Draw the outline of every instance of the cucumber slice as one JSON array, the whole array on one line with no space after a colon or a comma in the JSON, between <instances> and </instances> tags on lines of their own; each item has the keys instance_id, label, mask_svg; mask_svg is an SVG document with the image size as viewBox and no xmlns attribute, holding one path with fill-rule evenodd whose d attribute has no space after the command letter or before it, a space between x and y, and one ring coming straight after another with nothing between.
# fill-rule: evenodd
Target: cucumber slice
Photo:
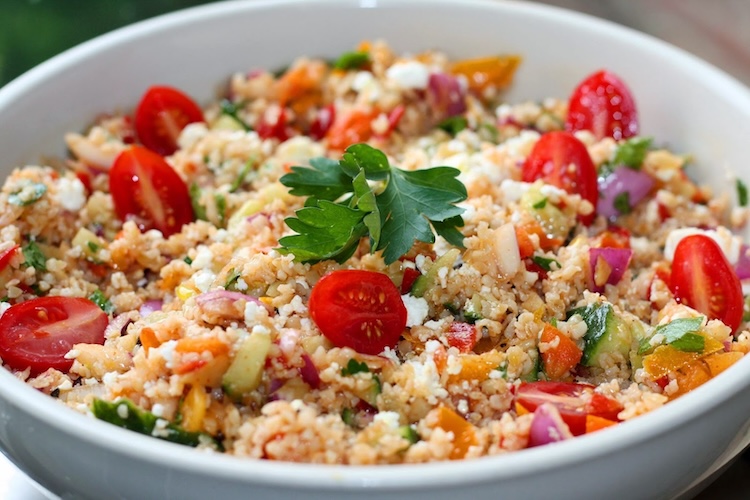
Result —
<instances>
[{"instance_id":1,"label":"cucumber slice","mask_svg":"<svg viewBox=\"0 0 750 500\"><path fill-rule=\"evenodd\" d=\"M271 345L271 338L269 334L261 331L253 331L241 344L222 380L222 385L226 394L235 399L240 398L244 394L254 390L258 387L261 381L265 361Z\"/></svg>"},{"instance_id":2,"label":"cucumber slice","mask_svg":"<svg viewBox=\"0 0 750 500\"><path fill-rule=\"evenodd\" d=\"M426 274L419 276L415 281L410 291L410 294L415 297L423 297L426 292L436 284L438 272L442 268L451 268L460 254L460 249L454 248L449 250L437 259L435 261Z\"/></svg>"},{"instance_id":3,"label":"cucumber slice","mask_svg":"<svg viewBox=\"0 0 750 500\"><path fill-rule=\"evenodd\" d=\"M596 303L568 311L567 319L578 313L587 325L587 332L584 338L584 349L581 363L585 366L595 366L602 367L600 360L601 354L618 352L623 355L625 359L629 359L633 342L633 333L629 323L625 321L615 314L611 304Z\"/></svg>"}]
</instances>

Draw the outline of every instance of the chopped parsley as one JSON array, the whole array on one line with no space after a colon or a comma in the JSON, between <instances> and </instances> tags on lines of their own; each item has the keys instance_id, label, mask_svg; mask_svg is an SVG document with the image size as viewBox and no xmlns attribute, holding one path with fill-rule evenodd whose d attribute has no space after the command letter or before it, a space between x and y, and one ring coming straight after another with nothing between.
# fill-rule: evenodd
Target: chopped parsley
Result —
<instances>
[{"instance_id":1,"label":"chopped parsley","mask_svg":"<svg viewBox=\"0 0 750 500\"><path fill-rule=\"evenodd\" d=\"M105 313L110 314L114 312L115 308L109 300L102 291L97 289L87 298L101 308Z\"/></svg>"},{"instance_id":2,"label":"chopped parsley","mask_svg":"<svg viewBox=\"0 0 750 500\"><path fill-rule=\"evenodd\" d=\"M341 415L342 421L347 425L351 427L355 427L356 425L355 417L355 413L353 409L348 407L342 409Z\"/></svg>"},{"instance_id":3,"label":"chopped parsley","mask_svg":"<svg viewBox=\"0 0 750 500\"><path fill-rule=\"evenodd\" d=\"M366 51L355 51L353 52L347 52L342 54L339 58L334 61L332 65L334 69L343 70L361 69L370 63L370 54Z\"/></svg>"},{"instance_id":4,"label":"chopped parsley","mask_svg":"<svg viewBox=\"0 0 750 500\"><path fill-rule=\"evenodd\" d=\"M651 146L653 139L644 137L635 137L625 141L616 149L612 163L615 165L624 165L634 169L639 170Z\"/></svg>"},{"instance_id":5,"label":"chopped parsley","mask_svg":"<svg viewBox=\"0 0 750 500\"><path fill-rule=\"evenodd\" d=\"M502 378L507 380L508 376L507 369L508 369L508 365L507 361L504 361L498 365L495 369L495 370L500 372Z\"/></svg>"},{"instance_id":6,"label":"chopped parsley","mask_svg":"<svg viewBox=\"0 0 750 500\"><path fill-rule=\"evenodd\" d=\"M245 102L238 102L236 103L224 98L220 103L220 108L222 114L230 117L240 124L245 131L252 131L253 129L243 120L239 116L239 110L244 106Z\"/></svg>"},{"instance_id":7,"label":"chopped parsley","mask_svg":"<svg viewBox=\"0 0 750 500\"><path fill-rule=\"evenodd\" d=\"M666 324L658 326L654 331L653 335L661 334L664 338L664 343L669 345L678 350L686 352L703 352L705 345L705 337L698 333L702 325L704 317L682 318L676 319ZM653 346L648 338L640 342L638 354L644 354L652 349Z\"/></svg>"},{"instance_id":8,"label":"chopped parsley","mask_svg":"<svg viewBox=\"0 0 750 500\"><path fill-rule=\"evenodd\" d=\"M220 193L216 193L214 196L214 200L216 205L217 213L218 213L220 226L223 226L226 220L226 197Z\"/></svg>"},{"instance_id":9,"label":"chopped parsley","mask_svg":"<svg viewBox=\"0 0 750 500\"><path fill-rule=\"evenodd\" d=\"M738 202L740 206L744 207L748 205L748 190L746 184L742 180L738 179L736 181L736 186L738 197Z\"/></svg>"},{"instance_id":10,"label":"chopped parsley","mask_svg":"<svg viewBox=\"0 0 750 500\"><path fill-rule=\"evenodd\" d=\"M629 191L623 191L615 196L613 203L614 208L621 214L624 215L629 213L633 210L630 203Z\"/></svg>"},{"instance_id":11,"label":"chopped parsley","mask_svg":"<svg viewBox=\"0 0 750 500\"><path fill-rule=\"evenodd\" d=\"M193 261L189 256L187 256L182 260L189 265L191 265Z\"/></svg>"},{"instance_id":12,"label":"chopped parsley","mask_svg":"<svg viewBox=\"0 0 750 500\"><path fill-rule=\"evenodd\" d=\"M548 199L547 197L543 197L543 198L532 205L532 208L539 210L543 209L547 206Z\"/></svg>"},{"instance_id":13,"label":"chopped parsley","mask_svg":"<svg viewBox=\"0 0 750 500\"><path fill-rule=\"evenodd\" d=\"M415 428L411 425L401 425L398 429L400 435L411 444L415 444L421 439L418 433Z\"/></svg>"},{"instance_id":14,"label":"chopped parsley","mask_svg":"<svg viewBox=\"0 0 750 500\"><path fill-rule=\"evenodd\" d=\"M341 376L348 376L353 375L359 373L366 373L370 372L368 365L364 362L360 362L353 358L350 359L345 367L341 369Z\"/></svg>"},{"instance_id":15,"label":"chopped parsley","mask_svg":"<svg viewBox=\"0 0 750 500\"><path fill-rule=\"evenodd\" d=\"M490 123L484 123L479 126L478 132L481 138L493 143L498 143L500 138L499 130L496 126Z\"/></svg>"},{"instance_id":16,"label":"chopped parsley","mask_svg":"<svg viewBox=\"0 0 750 500\"><path fill-rule=\"evenodd\" d=\"M46 263L46 258L41 249L36 242L32 240L21 249L25 259L25 265L32 267L38 271L43 272L47 272Z\"/></svg>"},{"instance_id":17,"label":"chopped parsley","mask_svg":"<svg viewBox=\"0 0 750 500\"><path fill-rule=\"evenodd\" d=\"M24 207L32 204L39 200L46 192L47 188L45 184L31 181L27 181L22 184L20 188L9 195L8 199L8 203L18 206Z\"/></svg>"},{"instance_id":18,"label":"chopped parsley","mask_svg":"<svg viewBox=\"0 0 750 500\"><path fill-rule=\"evenodd\" d=\"M206 210L205 206L201 204L202 190L196 183L192 183L189 188L189 194L193 211L196 219L201 220L208 221L207 217Z\"/></svg>"},{"instance_id":19,"label":"chopped parsley","mask_svg":"<svg viewBox=\"0 0 750 500\"><path fill-rule=\"evenodd\" d=\"M289 217L284 222L297 233L280 239L281 253L294 255L297 260L304 262L316 262L329 259L342 263L352 256L363 237L369 236L371 252L382 250L385 263L390 264L396 261L412 247L416 240L434 244L435 236L433 230L454 246L463 247L463 236L457 228L463 225L462 213L464 209L455 205L467 198L466 188L457 178L460 172L455 168L443 166L413 171L402 170L391 166L385 154L367 144L356 144L346 149L341 161L325 158L311 159L311 167L293 166L290 173L279 179L295 196L308 196L304 207L296 212L296 217Z\"/></svg>"},{"instance_id":20,"label":"chopped parsley","mask_svg":"<svg viewBox=\"0 0 750 500\"><path fill-rule=\"evenodd\" d=\"M553 262L559 269L561 267L560 263L555 259L537 255L532 257L532 261L536 264L543 269L548 272L552 270L552 266Z\"/></svg>"},{"instance_id":21,"label":"chopped parsley","mask_svg":"<svg viewBox=\"0 0 750 500\"><path fill-rule=\"evenodd\" d=\"M227 290L233 289L237 283L241 276L240 272L232 267L228 273L226 281L224 287Z\"/></svg>"},{"instance_id":22,"label":"chopped parsley","mask_svg":"<svg viewBox=\"0 0 750 500\"><path fill-rule=\"evenodd\" d=\"M232 193L236 192L243 184L247 176L251 171L253 167L255 162L254 158L252 158L247 160L242 169L238 175L235 179L230 187L229 192Z\"/></svg>"},{"instance_id":23,"label":"chopped parsley","mask_svg":"<svg viewBox=\"0 0 750 500\"><path fill-rule=\"evenodd\" d=\"M100 249L100 245L92 241L88 241L86 242L87 246L91 252L96 253Z\"/></svg>"},{"instance_id":24,"label":"chopped parsley","mask_svg":"<svg viewBox=\"0 0 750 500\"><path fill-rule=\"evenodd\" d=\"M437 125L437 128L441 129L449 134L454 137L460 132L468 127L468 122L466 118L462 116L458 115L456 116L450 117L444 120Z\"/></svg>"}]
</instances>

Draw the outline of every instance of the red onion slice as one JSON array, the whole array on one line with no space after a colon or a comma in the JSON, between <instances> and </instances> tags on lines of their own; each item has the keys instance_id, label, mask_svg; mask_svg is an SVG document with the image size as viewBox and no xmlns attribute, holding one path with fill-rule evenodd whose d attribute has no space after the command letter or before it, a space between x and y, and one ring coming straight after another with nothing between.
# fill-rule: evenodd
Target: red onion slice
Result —
<instances>
[{"instance_id":1,"label":"red onion slice","mask_svg":"<svg viewBox=\"0 0 750 500\"><path fill-rule=\"evenodd\" d=\"M447 118L458 115L466 111L465 92L461 86L457 78L451 75L443 73L434 73L429 76L427 91L427 98L439 118Z\"/></svg>"},{"instance_id":2,"label":"red onion slice","mask_svg":"<svg viewBox=\"0 0 750 500\"><path fill-rule=\"evenodd\" d=\"M146 300L142 305L139 310L141 317L145 317L154 312L161 311L163 304L163 300Z\"/></svg>"},{"instance_id":3,"label":"red onion slice","mask_svg":"<svg viewBox=\"0 0 750 500\"><path fill-rule=\"evenodd\" d=\"M609 175L598 180L600 196L597 205L597 213L602 215L609 219L618 217L621 213L617 206L618 196L622 196L623 193L627 193L627 199L628 205L631 209L648 194L654 185L654 181L652 177L646 173L624 166L619 166Z\"/></svg>"},{"instance_id":4,"label":"red onion slice","mask_svg":"<svg viewBox=\"0 0 750 500\"><path fill-rule=\"evenodd\" d=\"M748 252L750 248L747 244L742 244L740 248L739 257L737 264L735 266L735 270L739 279L744 280L750 278L750 256L748 256Z\"/></svg>"},{"instance_id":5,"label":"red onion slice","mask_svg":"<svg viewBox=\"0 0 750 500\"><path fill-rule=\"evenodd\" d=\"M600 293L604 291L606 284L616 285L622 278L629 265L633 253L632 249L626 248L591 248L589 251L589 258L591 282L591 290Z\"/></svg>"},{"instance_id":6,"label":"red onion slice","mask_svg":"<svg viewBox=\"0 0 750 500\"><path fill-rule=\"evenodd\" d=\"M311 358L306 352L302 354L303 365L299 370L300 375L304 382L308 384L313 389L319 388L321 382L318 370Z\"/></svg>"},{"instance_id":7,"label":"red onion slice","mask_svg":"<svg viewBox=\"0 0 750 500\"><path fill-rule=\"evenodd\" d=\"M574 438L568 426L563 420L557 408L552 403L543 403L537 407L534 412L529 435L529 447L539 446L561 441L567 439Z\"/></svg>"}]
</instances>

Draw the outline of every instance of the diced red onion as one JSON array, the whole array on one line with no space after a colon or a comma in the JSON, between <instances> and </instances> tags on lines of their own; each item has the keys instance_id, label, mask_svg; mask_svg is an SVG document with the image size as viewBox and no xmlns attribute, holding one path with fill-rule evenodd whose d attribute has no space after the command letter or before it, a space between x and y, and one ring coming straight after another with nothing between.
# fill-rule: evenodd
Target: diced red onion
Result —
<instances>
[{"instance_id":1,"label":"diced red onion","mask_svg":"<svg viewBox=\"0 0 750 500\"><path fill-rule=\"evenodd\" d=\"M300 375L304 382L308 384L313 389L319 388L320 384L320 378L318 370L311 358L307 353L302 353L303 366L299 370Z\"/></svg>"},{"instance_id":2,"label":"diced red onion","mask_svg":"<svg viewBox=\"0 0 750 500\"><path fill-rule=\"evenodd\" d=\"M139 310L141 317L145 317L154 312L162 310L163 302L162 300L146 300L142 305Z\"/></svg>"},{"instance_id":3,"label":"diced red onion","mask_svg":"<svg viewBox=\"0 0 750 500\"><path fill-rule=\"evenodd\" d=\"M629 265L633 252L631 248L590 248L589 254L591 281L591 290L599 293L603 292L606 284L616 285L622 278ZM597 283L597 265L600 258L606 263L609 268L609 273L605 283Z\"/></svg>"},{"instance_id":4,"label":"diced red onion","mask_svg":"<svg viewBox=\"0 0 750 500\"><path fill-rule=\"evenodd\" d=\"M744 280L750 278L750 256L747 254L750 248L747 244L742 244L740 248L739 258L737 263L735 266L735 270L739 279Z\"/></svg>"},{"instance_id":5,"label":"diced red onion","mask_svg":"<svg viewBox=\"0 0 750 500\"><path fill-rule=\"evenodd\" d=\"M647 173L624 166L619 166L609 175L603 178L599 179L598 186L600 194L597 205L597 212L607 218L614 218L621 215L620 211L616 208L615 203L617 197L623 193L627 192L629 204L631 208L643 199L650 191L654 184L653 178Z\"/></svg>"},{"instance_id":6,"label":"diced red onion","mask_svg":"<svg viewBox=\"0 0 750 500\"><path fill-rule=\"evenodd\" d=\"M563 420L557 408L552 403L543 403L537 407L534 412L529 435L529 447L539 446L561 441L567 439L574 438L568 426Z\"/></svg>"},{"instance_id":7,"label":"diced red onion","mask_svg":"<svg viewBox=\"0 0 750 500\"><path fill-rule=\"evenodd\" d=\"M458 115L466 111L465 92L457 78L451 75L443 73L433 73L429 76L427 91L427 99L433 108L441 118L447 118Z\"/></svg>"},{"instance_id":8,"label":"diced red onion","mask_svg":"<svg viewBox=\"0 0 750 500\"><path fill-rule=\"evenodd\" d=\"M262 69L252 69L246 73L246 78L249 80L256 78L264 74L266 71Z\"/></svg>"},{"instance_id":9,"label":"diced red onion","mask_svg":"<svg viewBox=\"0 0 750 500\"><path fill-rule=\"evenodd\" d=\"M105 329L105 337L108 338L112 337L116 332L120 335L125 335L127 327L132 321L131 316L127 313L115 316L109 323Z\"/></svg>"},{"instance_id":10,"label":"diced red onion","mask_svg":"<svg viewBox=\"0 0 750 500\"><path fill-rule=\"evenodd\" d=\"M244 300L248 302L254 302L260 304L260 302L257 298L238 292L223 290L216 290L197 295L196 300L197 304L201 306L211 303L215 303L224 302L233 303L239 300Z\"/></svg>"}]
</instances>

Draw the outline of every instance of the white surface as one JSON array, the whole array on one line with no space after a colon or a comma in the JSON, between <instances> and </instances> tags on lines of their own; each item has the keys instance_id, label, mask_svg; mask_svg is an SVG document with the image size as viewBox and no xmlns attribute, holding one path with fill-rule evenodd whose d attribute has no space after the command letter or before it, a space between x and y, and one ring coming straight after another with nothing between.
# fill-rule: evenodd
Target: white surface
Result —
<instances>
[{"instance_id":1,"label":"white surface","mask_svg":"<svg viewBox=\"0 0 750 500\"><path fill-rule=\"evenodd\" d=\"M565 95L582 76L604 65L623 76L639 100L644 133L697 156L696 171L719 187L725 180L711 171L729 169L749 175L750 96L745 88L696 59L636 33L583 17L533 5L463 1L379 1L221 3L142 24L92 42L49 62L0 90L0 149L5 163L34 159L39 152L63 153L62 132L81 128L101 110L132 106L145 87L156 82L176 85L204 101L211 97L221 80L231 72L259 66L278 67L303 53L332 57L365 38L386 37L399 51L441 46L455 56L486 54L490 49L522 53L525 57L509 99ZM724 464L747 442L750 423L750 359L745 359L714 380L658 411L599 433L558 444L480 460L399 467L328 467L236 459L205 454L124 431L68 410L0 370L0 442L35 478L63 496L88 494L92 498L128 497L191 498L239 497L268 498L428 498L433 499L522 497L526 499L572 497L650 498L675 496L692 481Z\"/></svg>"},{"instance_id":2,"label":"white surface","mask_svg":"<svg viewBox=\"0 0 750 500\"><path fill-rule=\"evenodd\" d=\"M52 500L56 498L55 496L42 493L41 489L36 485L24 474L9 461L4 455L0 454L0 500Z\"/></svg>"}]
</instances>

